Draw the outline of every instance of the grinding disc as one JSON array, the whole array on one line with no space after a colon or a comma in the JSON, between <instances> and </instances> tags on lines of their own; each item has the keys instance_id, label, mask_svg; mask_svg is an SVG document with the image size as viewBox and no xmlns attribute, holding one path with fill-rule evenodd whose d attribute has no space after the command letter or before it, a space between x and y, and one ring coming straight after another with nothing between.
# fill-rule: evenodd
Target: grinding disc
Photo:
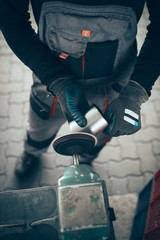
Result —
<instances>
[{"instance_id":1,"label":"grinding disc","mask_svg":"<svg viewBox=\"0 0 160 240\"><path fill-rule=\"evenodd\" d=\"M96 137L91 134L85 133L75 133L71 134L68 134L58 138L53 142L53 147L56 152L62 155L70 156L76 154L80 155L81 154L86 153L94 148L95 145L97 141Z\"/></svg>"}]
</instances>

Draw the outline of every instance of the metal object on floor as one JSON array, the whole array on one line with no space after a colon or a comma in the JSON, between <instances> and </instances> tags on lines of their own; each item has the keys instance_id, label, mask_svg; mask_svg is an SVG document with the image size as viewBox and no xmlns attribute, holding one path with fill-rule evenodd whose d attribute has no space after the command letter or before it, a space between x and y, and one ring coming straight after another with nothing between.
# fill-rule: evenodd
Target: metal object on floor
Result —
<instances>
[{"instance_id":1,"label":"metal object on floor","mask_svg":"<svg viewBox=\"0 0 160 240\"><path fill-rule=\"evenodd\" d=\"M150 199L148 209L146 222L144 236L144 240L159 240L160 238L160 168L159 170L155 172L153 179L153 180Z\"/></svg>"},{"instance_id":2,"label":"metal object on floor","mask_svg":"<svg viewBox=\"0 0 160 240\"><path fill-rule=\"evenodd\" d=\"M147 215L148 208L149 206L149 202L152 186L152 182L153 180L151 179L141 192L139 194L138 199L137 206L133 222L133 224L130 239L131 240L142 240L144 237L145 226Z\"/></svg>"},{"instance_id":3,"label":"metal object on floor","mask_svg":"<svg viewBox=\"0 0 160 240\"><path fill-rule=\"evenodd\" d=\"M26 189L17 190L13 190L2 192L0 194L0 240L19 240L23 239L36 240L36 239L41 240L47 239L48 240L54 239L59 240L58 233L58 226L57 203L57 199L56 194L55 187L42 187L38 188Z\"/></svg>"}]
</instances>

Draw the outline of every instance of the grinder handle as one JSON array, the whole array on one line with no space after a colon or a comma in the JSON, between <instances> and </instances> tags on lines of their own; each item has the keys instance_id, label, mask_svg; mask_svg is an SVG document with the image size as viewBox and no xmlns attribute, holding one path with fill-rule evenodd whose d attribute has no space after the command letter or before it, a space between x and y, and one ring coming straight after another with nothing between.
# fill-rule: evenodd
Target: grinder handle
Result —
<instances>
[{"instance_id":1,"label":"grinder handle","mask_svg":"<svg viewBox=\"0 0 160 240\"><path fill-rule=\"evenodd\" d=\"M96 105L92 105L94 106L90 107L89 111L86 112L85 117L87 120L87 125L85 127L81 127L74 121L70 122L69 125L70 131L71 133L78 132L84 132L93 134L95 136L99 134L101 132L108 126L108 122L107 121L104 117L102 113L98 108Z\"/></svg>"}]
</instances>

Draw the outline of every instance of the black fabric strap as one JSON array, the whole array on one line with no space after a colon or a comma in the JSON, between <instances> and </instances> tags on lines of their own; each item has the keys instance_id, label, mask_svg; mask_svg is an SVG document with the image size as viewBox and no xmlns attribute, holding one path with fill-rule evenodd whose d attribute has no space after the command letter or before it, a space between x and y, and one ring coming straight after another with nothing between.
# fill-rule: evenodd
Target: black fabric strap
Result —
<instances>
[{"instance_id":1,"label":"black fabric strap","mask_svg":"<svg viewBox=\"0 0 160 240\"><path fill-rule=\"evenodd\" d=\"M122 88L122 86L117 83L116 83L111 86L113 90L119 93L120 93L120 92Z\"/></svg>"},{"instance_id":2,"label":"black fabric strap","mask_svg":"<svg viewBox=\"0 0 160 240\"><path fill-rule=\"evenodd\" d=\"M27 143L33 147L39 149L47 148L55 137L56 135L56 134L52 136L52 137L47 139L43 141L36 141L32 139L29 135L28 133L27 135Z\"/></svg>"}]
</instances>

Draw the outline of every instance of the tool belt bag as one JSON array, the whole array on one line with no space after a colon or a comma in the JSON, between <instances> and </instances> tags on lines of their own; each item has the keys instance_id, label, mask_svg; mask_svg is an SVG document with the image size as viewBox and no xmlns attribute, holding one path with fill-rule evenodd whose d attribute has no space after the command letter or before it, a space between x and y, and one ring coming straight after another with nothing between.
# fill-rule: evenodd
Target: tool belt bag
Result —
<instances>
[{"instance_id":1,"label":"tool belt bag","mask_svg":"<svg viewBox=\"0 0 160 240\"><path fill-rule=\"evenodd\" d=\"M114 5L100 6L85 6L61 2L51 2L53 1L43 3L41 13L39 25L39 36L41 41L48 45L53 54L62 61L63 64L67 65L76 78L83 82L84 86L88 84L88 80L92 87L92 81L89 80L97 78L100 80L96 83L101 85L101 78L105 78L105 82L107 85L114 82L121 81L120 76L124 70L127 78L129 77L130 69L135 61L136 54L133 48L133 45L135 41L137 30L137 23L135 13L131 8ZM83 61L85 57L85 64Z\"/></svg>"}]
</instances>

